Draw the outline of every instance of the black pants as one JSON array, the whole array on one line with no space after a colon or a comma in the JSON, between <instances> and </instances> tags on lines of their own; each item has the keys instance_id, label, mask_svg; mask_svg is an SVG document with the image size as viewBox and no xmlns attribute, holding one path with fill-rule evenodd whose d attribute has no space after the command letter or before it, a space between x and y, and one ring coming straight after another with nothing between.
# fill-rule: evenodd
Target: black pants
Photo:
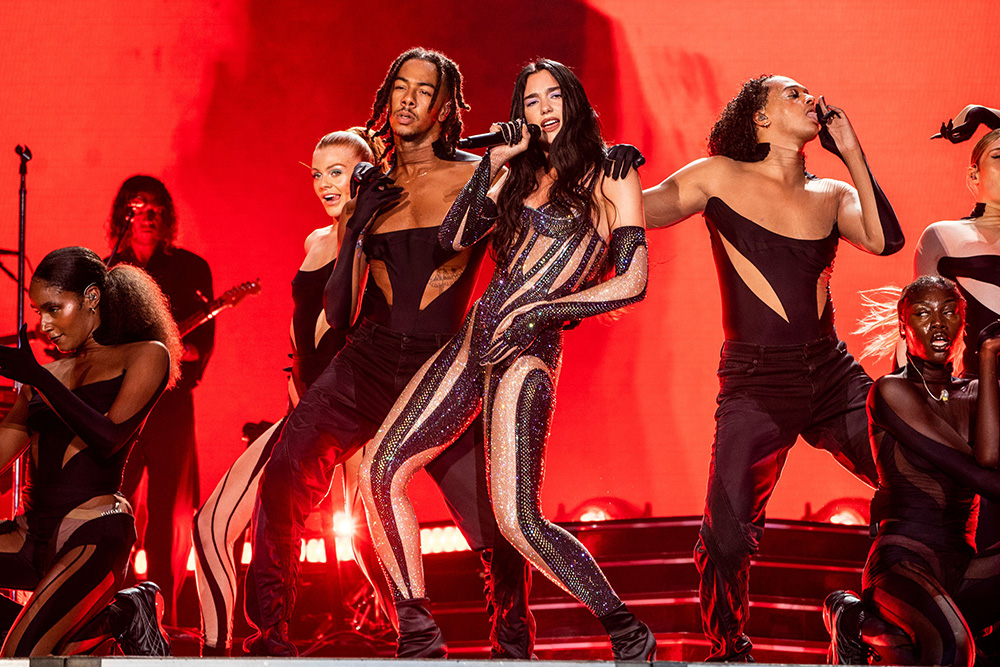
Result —
<instances>
[{"instance_id":1,"label":"black pants","mask_svg":"<svg viewBox=\"0 0 1000 667\"><path fill-rule=\"evenodd\" d=\"M335 465L369 441L375 434L406 385L423 363L447 342L449 336L415 336L395 332L365 320L350 336L347 344L312 385L289 416L263 472L253 518L254 554L247 576L246 616L260 631L288 621L294 605L300 543L306 518L329 490ZM501 537L490 506L485 477L485 455L481 420L477 420L445 453L426 468L440 488L457 523L473 550L493 549L493 554L485 557L492 580L486 588L494 594L488 602L496 622L514 626L517 630L495 633L502 637L517 636L507 645L493 648L512 657L529 657L532 644L527 617L527 563Z\"/></svg>"},{"instance_id":2,"label":"black pants","mask_svg":"<svg viewBox=\"0 0 1000 667\"><path fill-rule=\"evenodd\" d=\"M764 524L766 506L790 449L800 434L811 445L828 451L847 469L872 487L878 479L868 439L866 400L872 381L835 335L793 346L765 346L729 341L723 345L719 370L720 390L705 512L694 557L701 576L700 595L704 631L713 643L709 660L739 660L747 655L752 645L743 631L749 610L748 585L750 558L757 551Z\"/></svg>"}]
</instances>

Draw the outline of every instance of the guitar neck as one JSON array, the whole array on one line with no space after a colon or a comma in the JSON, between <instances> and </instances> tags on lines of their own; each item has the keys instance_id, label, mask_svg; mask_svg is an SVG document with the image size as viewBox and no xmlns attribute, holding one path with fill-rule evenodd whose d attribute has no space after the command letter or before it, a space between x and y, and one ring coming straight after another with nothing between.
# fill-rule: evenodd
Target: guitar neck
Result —
<instances>
[{"instance_id":1,"label":"guitar neck","mask_svg":"<svg viewBox=\"0 0 1000 667\"><path fill-rule=\"evenodd\" d=\"M205 310L197 312L178 323L178 328L182 339L194 330L215 317L218 313L230 305L221 303L216 300L206 305Z\"/></svg>"}]
</instances>

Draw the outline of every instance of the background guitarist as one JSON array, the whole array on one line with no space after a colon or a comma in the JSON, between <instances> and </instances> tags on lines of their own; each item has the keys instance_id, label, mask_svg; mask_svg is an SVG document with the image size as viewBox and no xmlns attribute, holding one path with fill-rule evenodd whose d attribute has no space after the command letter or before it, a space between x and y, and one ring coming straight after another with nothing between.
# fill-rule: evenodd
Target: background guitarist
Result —
<instances>
[{"instance_id":1,"label":"background guitarist","mask_svg":"<svg viewBox=\"0 0 1000 667\"><path fill-rule=\"evenodd\" d=\"M191 544L191 525L194 509L199 506L193 392L201 378L214 347L215 323L211 319L183 338L182 376L176 387L161 396L130 456L124 474L123 493L134 502L139 500L135 492L144 470L148 474L147 517L146 528L138 541L146 550L149 579L160 584L166 604L165 624L176 625L176 602ZM169 300L173 316L178 323L199 311L213 298L212 276L208 263L198 255L174 245L177 229L176 213L171 196L162 182L150 176L136 175L124 181L115 197L108 226L109 243L119 249L112 262L133 264L144 269L157 281Z\"/></svg>"}]
</instances>

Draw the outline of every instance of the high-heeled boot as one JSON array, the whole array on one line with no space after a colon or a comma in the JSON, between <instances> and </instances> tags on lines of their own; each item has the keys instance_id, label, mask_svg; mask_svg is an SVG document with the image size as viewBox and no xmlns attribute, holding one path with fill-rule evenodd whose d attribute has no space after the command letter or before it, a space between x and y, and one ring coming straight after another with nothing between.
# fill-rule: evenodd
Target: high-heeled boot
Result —
<instances>
[{"instance_id":1,"label":"high-heeled boot","mask_svg":"<svg viewBox=\"0 0 1000 667\"><path fill-rule=\"evenodd\" d=\"M396 658L447 658L447 648L440 630L429 611L429 598L416 598L395 602L399 623L399 633L396 654Z\"/></svg>"},{"instance_id":2,"label":"high-heeled boot","mask_svg":"<svg viewBox=\"0 0 1000 667\"><path fill-rule=\"evenodd\" d=\"M656 648L656 639L647 625L640 621L623 604L615 610L598 618L611 638L612 651L615 661L642 661L647 662L655 660Z\"/></svg>"}]
</instances>

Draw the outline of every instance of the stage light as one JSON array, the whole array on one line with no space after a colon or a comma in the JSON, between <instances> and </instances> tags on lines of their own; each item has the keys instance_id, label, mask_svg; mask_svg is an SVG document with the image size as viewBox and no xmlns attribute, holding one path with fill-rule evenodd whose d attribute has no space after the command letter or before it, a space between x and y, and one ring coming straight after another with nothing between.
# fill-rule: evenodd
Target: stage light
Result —
<instances>
[{"instance_id":1,"label":"stage light","mask_svg":"<svg viewBox=\"0 0 1000 667\"><path fill-rule=\"evenodd\" d=\"M612 520L643 518L652 516L651 503L646 503L642 509L623 499L615 497L595 497L584 501L568 512L564 505L560 503L556 514L555 521L560 522L572 521L587 522L596 522Z\"/></svg>"},{"instance_id":2,"label":"stage light","mask_svg":"<svg viewBox=\"0 0 1000 667\"><path fill-rule=\"evenodd\" d=\"M252 546L249 541L245 541L243 545L241 557L241 564L245 565L249 565L252 560Z\"/></svg>"},{"instance_id":3,"label":"stage light","mask_svg":"<svg viewBox=\"0 0 1000 667\"><path fill-rule=\"evenodd\" d=\"M192 546L189 552L186 568L188 572L195 572L195 562L196 556L194 547Z\"/></svg>"},{"instance_id":4,"label":"stage light","mask_svg":"<svg viewBox=\"0 0 1000 667\"><path fill-rule=\"evenodd\" d=\"M345 511L339 511L334 513L333 518L333 531L336 536L349 538L353 536L355 532L354 518Z\"/></svg>"},{"instance_id":5,"label":"stage light","mask_svg":"<svg viewBox=\"0 0 1000 667\"><path fill-rule=\"evenodd\" d=\"M833 500L827 503L814 513L809 503L806 504L804 520L829 523L840 525L868 525L870 518L870 503L867 499L846 497Z\"/></svg>"},{"instance_id":6,"label":"stage light","mask_svg":"<svg viewBox=\"0 0 1000 667\"><path fill-rule=\"evenodd\" d=\"M148 571L148 567L145 549L139 549L135 552L134 559L134 571L137 577L137 578L144 579Z\"/></svg>"},{"instance_id":7,"label":"stage light","mask_svg":"<svg viewBox=\"0 0 1000 667\"><path fill-rule=\"evenodd\" d=\"M312 538L304 542L304 561L311 563L327 563L325 540L321 538Z\"/></svg>"},{"instance_id":8,"label":"stage light","mask_svg":"<svg viewBox=\"0 0 1000 667\"><path fill-rule=\"evenodd\" d=\"M420 530L421 542L421 550L422 554L442 553L464 551L469 551L470 547L459 529L454 526L441 526L443 527L425 528Z\"/></svg>"}]
</instances>

